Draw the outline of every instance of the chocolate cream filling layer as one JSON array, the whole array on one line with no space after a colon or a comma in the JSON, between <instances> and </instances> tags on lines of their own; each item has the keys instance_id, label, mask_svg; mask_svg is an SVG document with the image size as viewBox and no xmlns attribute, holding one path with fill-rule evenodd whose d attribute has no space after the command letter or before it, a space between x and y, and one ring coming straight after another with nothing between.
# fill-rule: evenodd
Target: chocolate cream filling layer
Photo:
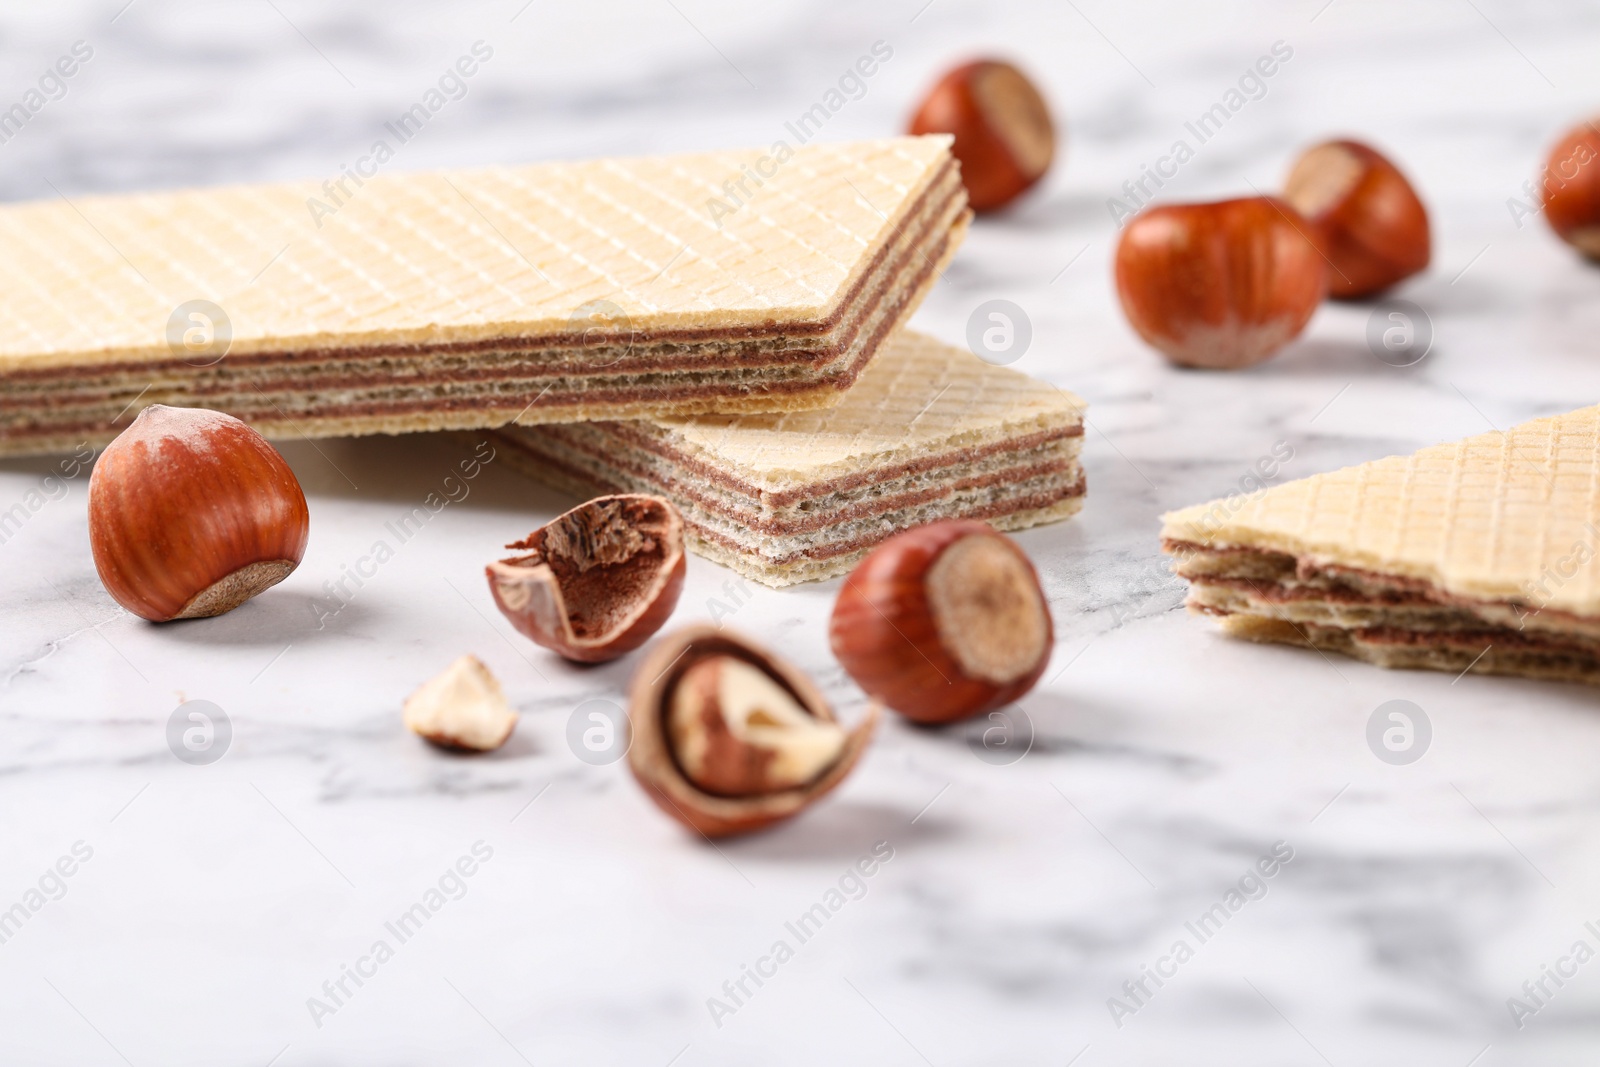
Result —
<instances>
[{"instance_id":1,"label":"chocolate cream filling layer","mask_svg":"<svg viewBox=\"0 0 1600 1067\"><path fill-rule=\"evenodd\" d=\"M501 434L526 453L554 456L603 478L634 483L736 521L741 527L763 534L790 535L818 530L847 519L908 505L944 492L952 478L986 478L998 472L1048 465L1076 470L1082 435L1082 425L1064 425L986 444L920 455L914 458L878 465L866 458L859 469L838 477L821 479L775 492L753 483L695 453L676 446L671 431L645 424L609 422L507 429Z\"/></svg>"},{"instance_id":2,"label":"chocolate cream filling layer","mask_svg":"<svg viewBox=\"0 0 1600 1067\"><path fill-rule=\"evenodd\" d=\"M624 337L561 335L425 347L330 350L239 355L202 368L179 361L133 364L86 375L82 370L17 372L0 378L11 402L0 413L0 452L33 451L110 438L147 403L196 404L228 411L268 432L326 434L494 426L516 418L527 422L706 411L740 400L748 411L768 406L783 409L824 406L852 383L888 334L913 310L958 242L970 217L957 173L947 164L932 181L829 319L816 323L710 331L628 331ZM396 425L420 415L423 425Z\"/></svg>"},{"instance_id":3,"label":"chocolate cream filling layer","mask_svg":"<svg viewBox=\"0 0 1600 1067\"><path fill-rule=\"evenodd\" d=\"M1434 651L1441 655L1477 654L1492 646L1486 658L1550 656L1600 661L1600 620L1545 608L1528 600L1471 598L1450 593L1426 581L1329 564L1274 551L1237 547L1219 547L1169 540L1162 547L1175 558L1173 571L1190 582L1189 604L1194 610L1222 617L1251 617L1260 623L1240 621L1227 629L1260 640L1280 640L1339 650L1389 648Z\"/></svg>"},{"instance_id":4,"label":"chocolate cream filling layer","mask_svg":"<svg viewBox=\"0 0 1600 1067\"><path fill-rule=\"evenodd\" d=\"M771 586L779 587L836 577L847 573L893 530L859 538L854 547L824 554L800 555L776 561L742 551L691 526L687 528L689 544L695 552ZM1081 483L1077 491L1063 496L1053 492L1041 492L1025 498L1007 497L980 508L930 510L921 523L950 518L982 519L1000 531L1019 530L1068 518L1081 510L1083 498Z\"/></svg>"},{"instance_id":5,"label":"chocolate cream filling layer","mask_svg":"<svg viewBox=\"0 0 1600 1067\"><path fill-rule=\"evenodd\" d=\"M1347 629L1292 622L1255 614L1228 614L1220 619L1223 630L1236 638L1286 644L1339 653L1388 668L1437 670L1456 673L1506 674L1600 686L1600 657L1592 643L1582 640L1565 641L1547 636L1532 636L1502 629L1419 632L1378 627Z\"/></svg>"}]
</instances>

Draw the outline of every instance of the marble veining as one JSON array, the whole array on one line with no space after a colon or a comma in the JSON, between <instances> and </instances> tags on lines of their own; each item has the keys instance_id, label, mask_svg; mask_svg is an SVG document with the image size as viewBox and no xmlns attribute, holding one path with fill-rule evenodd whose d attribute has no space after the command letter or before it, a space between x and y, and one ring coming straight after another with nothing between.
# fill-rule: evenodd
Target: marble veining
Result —
<instances>
[{"instance_id":1,"label":"marble veining","mask_svg":"<svg viewBox=\"0 0 1600 1067\"><path fill-rule=\"evenodd\" d=\"M978 50L1014 55L1043 83L1066 128L1062 166L1016 210L981 222L918 316L919 328L958 341L979 302L1002 296L1028 311L1035 339L1017 366L1088 398L1088 500L1078 519L1020 535L1052 598L1058 642L1046 680L1012 718L1018 757L998 759L962 727L930 732L891 720L839 793L775 833L709 846L655 812L621 766L582 763L567 743L568 718L584 700L623 702L634 660L576 670L520 639L492 609L480 567L568 502L493 463L326 619L312 605L455 465L460 445L428 438L283 443L314 515L308 556L284 585L226 618L157 629L121 613L96 581L85 533L86 476L60 479L59 457L0 463L0 513L24 505L0 547L0 1062L172 1064L1078 1064L1590 1064L1600 1035L1600 946L1596 694L1576 687L1383 670L1294 650L1233 644L1185 614L1155 544L1160 512L1229 492L1286 447L1272 480L1298 477L1579 406L1600 395L1600 275L1510 206L1560 130L1595 110L1600 13L1570 5L1326 3L1048 3L648 0L578 5L471 0L450 4L70 0L0 13L0 107L81 40L94 55L22 129L0 142L0 196L11 199L337 174L477 40L494 56L391 164L407 168L768 144L878 40L894 55L826 129L836 139L896 132L940 67ZM1281 357L1243 374L1170 370L1126 328L1111 285L1112 199L1278 41L1294 56L1157 194L1166 201L1272 190L1306 141L1343 132L1372 139L1402 162L1434 212L1435 266L1398 292L1430 317L1434 348L1415 366L1386 366L1366 345L1370 305L1327 306ZM728 600L726 571L692 558L680 619L713 616L786 650L850 719L864 701L828 654L825 623L837 582ZM401 729L400 701L425 678L469 650L491 665L523 718L508 746L481 759L440 754ZM217 703L234 729L225 757L204 767L178 761L165 740L169 715L191 698ZM1433 726L1429 751L1409 766L1381 762L1367 744L1368 717L1391 699L1414 701ZM844 884L847 902L802 941L785 925ZM782 940L794 951L763 984L728 992ZM432 893L442 905L402 940L389 926ZM891 853L860 886L840 879L881 841ZM1268 878L1250 874L1273 849L1293 852ZM1227 921L1193 929L1220 902Z\"/></svg>"}]
</instances>

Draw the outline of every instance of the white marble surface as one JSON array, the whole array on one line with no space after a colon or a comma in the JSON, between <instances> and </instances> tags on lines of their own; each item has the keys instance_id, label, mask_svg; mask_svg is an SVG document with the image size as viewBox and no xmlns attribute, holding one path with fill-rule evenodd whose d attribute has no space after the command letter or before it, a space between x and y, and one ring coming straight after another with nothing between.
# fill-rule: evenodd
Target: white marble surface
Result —
<instances>
[{"instance_id":1,"label":"white marble surface","mask_svg":"<svg viewBox=\"0 0 1600 1067\"><path fill-rule=\"evenodd\" d=\"M585 699L619 700L633 662L574 670L519 639L495 614L478 575L498 547L565 505L493 464L318 631L310 601L452 471L460 452L424 439L285 444L312 501L312 543L301 569L280 588L222 620L157 629L119 612L97 583L85 536L82 476L0 547L0 909L19 901L76 842L93 853L0 949L0 1061L9 1064L998 1064L1591 1064L1600 1041L1600 963L1586 963L1518 1030L1506 1005L1600 920L1600 726L1594 691L1518 681L1402 673L1225 641L1180 611L1154 538L1161 510L1227 492L1279 441L1294 449L1279 477L1295 477L1592 402L1600 390L1600 280L1534 221L1518 229L1505 206L1561 129L1600 106L1600 14L1575 4L1304 2L1242 4L725 2L361 4L65 2L0 14L0 105L81 38L95 56L0 154L0 195L12 198L336 173L476 39L491 43L494 59L394 165L400 168L767 143L879 38L895 56L828 129L837 138L894 132L937 69L979 48L1019 56L1044 83L1067 128L1064 166L1016 212L979 224L918 323L955 341L979 301L1004 296L1030 312L1036 340L1019 365L1090 399L1089 499L1080 519L1022 535L1052 595L1060 641L1048 682L1022 702L1037 737L1010 767L975 759L962 731L889 726L838 795L776 832L711 848L660 816L620 766L585 765L566 746L567 717ZM1435 214L1435 268L1402 291L1431 314L1437 342L1418 366L1386 367L1365 346L1367 307L1328 307L1281 358L1244 374L1176 373L1136 342L1114 305L1106 197L1158 157L1278 39L1295 55L1162 194L1190 199L1272 188L1302 142L1346 131L1387 146L1416 180ZM511 745L487 759L441 756L401 730L398 705L417 683L466 650L491 664L524 717ZM833 584L755 595L730 624L787 648L852 715L862 703L825 648ZM734 1015L714 1022L708 1004L880 840L894 857ZM1409 767L1381 763L1365 743L1367 717L1388 699L1414 700L1433 722L1432 747ZM203 768L173 758L164 725L182 699L215 701L235 729L227 755ZM1279 840L1294 857L1206 944L1185 930ZM403 946L383 930L481 840L493 857ZM319 1027L306 1003L382 937L397 951ZM1119 1028L1106 1003L1183 938L1197 951ZM706 615L728 574L694 558L679 621ZM26 498L58 460L0 463L0 510Z\"/></svg>"}]
</instances>

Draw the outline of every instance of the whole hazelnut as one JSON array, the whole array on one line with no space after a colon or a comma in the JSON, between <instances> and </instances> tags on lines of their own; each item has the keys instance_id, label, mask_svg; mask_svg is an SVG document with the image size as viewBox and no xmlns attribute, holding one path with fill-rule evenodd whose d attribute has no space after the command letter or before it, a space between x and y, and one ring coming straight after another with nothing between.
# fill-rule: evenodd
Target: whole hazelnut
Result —
<instances>
[{"instance_id":1,"label":"whole hazelnut","mask_svg":"<svg viewBox=\"0 0 1600 1067\"><path fill-rule=\"evenodd\" d=\"M944 520L896 534L874 549L845 579L829 623L831 648L845 670L871 696L909 718L922 723L947 723L995 710L1020 698L1038 682L1049 660L1053 639L1052 620L1034 568L1014 541L976 520Z\"/></svg>"},{"instance_id":2,"label":"whole hazelnut","mask_svg":"<svg viewBox=\"0 0 1600 1067\"><path fill-rule=\"evenodd\" d=\"M879 709L872 705L861 723L849 731L840 726L824 698L806 676L770 650L725 630L702 624L673 634L656 646L639 666L630 697L630 768L648 795L671 817L711 837L761 829L799 813L841 782L858 761L875 729Z\"/></svg>"},{"instance_id":3,"label":"whole hazelnut","mask_svg":"<svg viewBox=\"0 0 1600 1067\"><path fill-rule=\"evenodd\" d=\"M1274 198L1256 197L1209 203L1158 206L1145 210L1127 224L1116 251L1115 274L1118 292L1127 319L1141 337L1177 364L1212 369L1237 369L1265 360L1301 333L1327 292L1327 264L1310 225L1292 206Z\"/></svg>"},{"instance_id":4,"label":"whole hazelnut","mask_svg":"<svg viewBox=\"0 0 1600 1067\"><path fill-rule=\"evenodd\" d=\"M1316 145L1301 155L1288 177L1284 196L1318 231L1331 266L1329 273L1330 295L1340 300L1373 295L1425 269L1430 261L1431 245L1428 213L1409 182L1393 163L1371 147L1355 141L1337 140Z\"/></svg>"},{"instance_id":5,"label":"whole hazelnut","mask_svg":"<svg viewBox=\"0 0 1600 1067\"><path fill-rule=\"evenodd\" d=\"M1595 163L1600 154L1600 134L1597 130L1597 123L1592 121L1578 126L1567 132L1550 151L1541 180L1543 204L1548 224L1561 239L1576 248L1589 259L1600 260L1600 164Z\"/></svg>"},{"instance_id":6,"label":"whole hazelnut","mask_svg":"<svg viewBox=\"0 0 1600 1067\"><path fill-rule=\"evenodd\" d=\"M1056 136L1051 116L1042 95L1022 72L1007 62L981 59L958 66L939 80L920 105L909 127L912 134L946 133L954 136L952 152L958 161L971 208L978 212L992 211L1008 204L1041 179L1055 156Z\"/></svg>"},{"instance_id":7,"label":"whole hazelnut","mask_svg":"<svg viewBox=\"0 0 1600 1067\"><path fill-rule=\"evenodd\" d=\"M88 506L89 537L96 568L108 593L127 610L153 622L221 615L284 579L299 564L307 545L309 521L306 500L295 476L280 455L261 435L235 417L209 410L151 405L101 453L90 478Z\"/></svg>"},{"instance_id":8,"label":"whole hazelnut","mask_svg":"<svg viewBox=\"0 0 1600 1067\"><path fill-rule=\"evenodd\" d=\"M615 495L596 498L562 515L508 548L524 550L525 554L487 565L486 574L494 602L521 633L576 663L612 660L642 645L669 618L681 593L686 570L683 521L676 507L664 498L646 495Z\"/></svg>"}]
</instances>

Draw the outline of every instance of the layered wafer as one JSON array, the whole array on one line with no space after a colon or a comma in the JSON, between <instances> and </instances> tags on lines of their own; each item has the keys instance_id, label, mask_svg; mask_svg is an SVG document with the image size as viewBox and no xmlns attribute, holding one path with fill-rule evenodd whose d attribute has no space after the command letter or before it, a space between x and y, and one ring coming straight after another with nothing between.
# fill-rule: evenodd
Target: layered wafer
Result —
<instances>
[{"instance_id":1,"label":"layered wafer","mask_svg":"<svg viewBox=\"0 0 1600 1067\"><path fill-rule=\"evenodd\" d=\"M1600 407L1589 408L1277 486L1248 498L1231 497L1165 515L1162 547L1174 557L1174 571L1190 581L1189 608L1218 618L1225 632L1251 640L1281 642L1336 651L1384 666L1523 675L1600 685Z\"/></svg>"},{"instance_id":2,"label":"layered wafer","mask_svg":"<svg viewBox=\"0 0 1600 1067\"><path fill-rule=\"evenodd\" d=\"M781 153L751 151L341 178L337 181L27 203L0 210L0 454L47 451L110 439L148 403L212 407L236 415L271 436L325 436L717 411L792 411L834 405L935 280L970 218L947 136L809 145Z\"/></svg>"},{"instance_id":3,"label":"layered wafer","mask_svg":"<svg viewBox=\"0 0 1600 1067\"><path fill-rule=\"evenodd\" d=\"M506 428L497 434L505 460L539 480L584 497L613 492L650 492L671 498L684 514L691 549L769 586L784 586L843 574L875 544L901 530L942 518L983 518L1002 530L1014 530L1071 516L1080 508L1086 485L1079 461L1084 403L1076 396L915 332L896 334L836 407L817 411L760 415L713 415Z\"/></svg>"}]
</instances>

